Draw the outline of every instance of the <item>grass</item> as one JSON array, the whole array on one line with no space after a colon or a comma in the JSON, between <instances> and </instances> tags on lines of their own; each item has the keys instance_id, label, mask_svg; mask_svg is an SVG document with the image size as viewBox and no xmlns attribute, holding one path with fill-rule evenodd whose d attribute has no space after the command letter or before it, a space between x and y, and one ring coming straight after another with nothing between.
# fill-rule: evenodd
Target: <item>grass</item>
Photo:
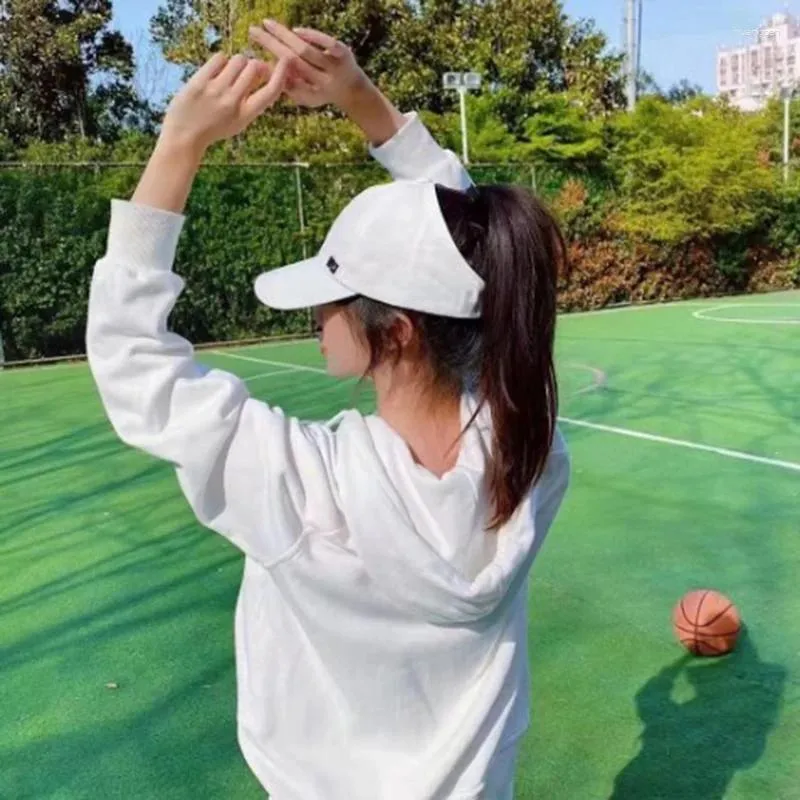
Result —
<instances>
[{"instance_id":1,"label":"grass","mask_svg":"<svg viewBox=\"0 0 800 800\"><path fill-rule=\"evenodd\" d=\"M526 800L716 800L787 800L800 797L800 536L800 403L796 375L800 328L800 292L767 297L702 302L565 317L560 324L558 352L564 430L573 453L574 477L569 497L533 572L530 601L533 719L519 760L517 797ZM109 429L85 364L6 371L0 375L0 492L0 798L263 798L263 792L247 768L236 746L233 614L243 560L231 544L198 526L182 499L170 468L122 446ZM352 401L352 386L326 378L313 344L281 344L202 353L201 360L245 376L254 394L301 417L327 419ZM685 590L714 587L734 598L748 627L736 654L723 660L689 659L671 637L669 612Z\"/></svg>"}]
</instances>

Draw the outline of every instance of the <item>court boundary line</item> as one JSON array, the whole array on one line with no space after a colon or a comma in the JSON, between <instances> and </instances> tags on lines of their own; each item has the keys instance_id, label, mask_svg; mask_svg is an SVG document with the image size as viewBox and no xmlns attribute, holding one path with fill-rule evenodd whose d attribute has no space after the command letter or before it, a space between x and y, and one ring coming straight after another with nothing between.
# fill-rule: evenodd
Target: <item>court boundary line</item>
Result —
<instances>
[{"instance_id":1,"label":"court boundary line","mask_svg":"<svg viewBox=\"0 0 800 800\"><path fill-rule=\"evenodd\" d=\"M248 376L242 379L244 382L248 382L253 381L267 377L285 374L295 371L290 368L285 368L257 374L252 376Z\"/></svg>"},{"instance_id":2,"label":"court boundary line","mask_svg":"<svg viewBox=\"0 0 800 800\"><path fill-rule=\"evenodd\" d=\"M773 319L752 319L728 317L720 317L706 316L721 310L748 308L800 308L800 303L732 303L730 304L722 304L694 311L692 315L695 319L720 323L752 324L769 325L800 325L800 319L787 319L783 318Z\"/></svg>"},{"instance_id":3,"label":"court boundary line","mask_svg":"<svg viewBox=\"0 0 800 800\"><path fill-rule=\"evenodd\" d=\"M250 362L264 364L270 366L274 366L287 368L287 371L305 371L328 376L327 371L323 369L309 366L257 358L249 356L221 351L211 350L209 353L220 356Z\"/></svg>"},{"instance_id":4,"label":"court boundary line","mask_svg":"<svg viewBox=\"0 0 800 800\"><path fill-rule=\"evenodd\" d=\"M607 385L607 376L605 372L599 368L588 365L575 362L567 362L564 366L568 368L578 369L592 373L592 383L585 386L571 393L566 397L574 397L593 392L603 388Z\"/></svg>"},{"instance_id":5,"label":"court boundary line","mask_svg":"<svg viewBox=\"0 0 800 800\"><path fill-rule=\"evenodd\" d=\"M783 469L800 473L800 463L771 458L728 448L719 447L615 426L567 417L559 416L558 421L565 424L641 440L709 453L729 458ZM229 353L216 352L216 354L246 361L286 367L302 371L307 371L328 376L324 369L300 365L295 365L285 362L275 362Z\"/></svg>"},{"instance_id":6,"label":"court boundary line","mask_svg":"<svg viewBox=\"0 0 800 800\"><path fill-rule=\"evenodd\" d=\"M731 300L747 298L792 297L797 296L797 289L786 289L771 292L731 295L721 295L670 300L662 302L658 301L635 303L628 303L580 311L564 312L559 314L559 318L564 318L603 315L632 311L641 311L679 306L692 306L699 305L714 301ZM764 303L760 305L781 305L778 303ZM726 308L737 304L723 303ZM741 303L745 307L752 304L748 303ZM751 305L758 305L756 302Z\"/></svg>"},{"instance_id":7,"label":"court boundary line","mask_svg":"<svg viewBox=\"0 0 800 800\"><path fill-rule=\"evenodd\" d=\"M763 297L796 296L798 292L795 288L771 292L744 295L723 295L712 297L669 300L665 302L632 303L587 310L562 312L558 314L559 320L579 317L680 306L690 307L714 300L737 299L753 297ZM215 348L228 347L238 349L255 349L265 347L278 347L313 343L316 339L315 335L310 334L290 334L260 341L226 342L201 343L193 345L196 352L216 352ZM34 369L40 370L58 367L86 365L87 359L85 352L69 355L30 360L4 362L0 364L0 375L23 372ZM744 303L740 306L760 305L756 303ZM782 305L778 303L765 303L764 305ZM736 305L725 303L725 307Z\"/></svg>"},{"instance_id":8,"label":"court boundary line","mask_svg":"<svg viewBox=\"0 0 800 800\"><path fill-rule=\"evenodd\" d=\"M776 467L792 471L800 472L800 463L771 458L741 451L673 438L615 426L567 417L559 417L559 421L571 425L632 438L710 453L734 459Z\"/></svg>"}]
</instances>

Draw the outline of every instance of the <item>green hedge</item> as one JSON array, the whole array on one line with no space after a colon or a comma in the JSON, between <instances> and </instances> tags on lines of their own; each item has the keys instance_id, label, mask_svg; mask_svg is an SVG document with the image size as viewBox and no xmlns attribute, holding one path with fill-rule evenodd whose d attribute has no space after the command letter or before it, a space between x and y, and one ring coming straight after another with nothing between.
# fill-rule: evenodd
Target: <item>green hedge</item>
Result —
<instances>
[{"instance_id":1,"label":"green hedge","mask_svg":"<svg viewBox=\"0 0 800 800\"><path fill-rule=\"evenodd\" d=\"M387 173L374 162L361 166L300 168L267 166L207 165L198 174L187 208L187 220L179 246L176 269L188 283L171 319L172 328L196 343L308 332L308 316L304 311L289 314L266 309L257 302L251 285L259 272L303 258L303 244L308 254L316 252L335 216L358 193L369 186L389 179ZM59 167L51 166L0 170L0 328L7 361L81 353L84 349L84 333L89 284L93 263L104 253L111 198L131 196L142 167ZM524 166L475 167L472 174L478 182L530 182L530 167ZM306 227L304 238L299 224L297 178L299 172Z\"/></svg>"},{"instance_id":2,"label":"green hedge","mask_svg":"<svg viewBox=\"0 0 800 800\"><path fill-rule=\"evenodd\" d=\"M197 344L309 332L307 312L281 313L262 307L255 298L252 283L260 271L291 263L317 251L336 214L361 190L390 178L377 163L352 166L314 166L307 168L210 164L200 169L189 201L186 224L179 246L176 269L188 283L171 319L171 327ZM91 167L47 165L0 170L0 328L7 361L83 353L87 298L92 266L104 252L111 199L130 197L143 167ZM768 220L760 228L676 245L683 252L696 246L699 262L681 257L684 268L664 266L664 259L649 255L645 261L626 254L637 242L608 225L618 197L604 181L582 174L561 193L568 176L554 169L519 165L472 166L470 171L476 182L534 184L562 215L573 247L572 273L561 288L564 308L593 307L621 299L684 297L703 292L746 291L753 287L788 288L800 280L796 259L800 232L800 183L776 192ZM304 207L305 235L301 233L298 209L298 174ZM625 245L610 258L606 241Z\"/></svg>"}]
</instances>

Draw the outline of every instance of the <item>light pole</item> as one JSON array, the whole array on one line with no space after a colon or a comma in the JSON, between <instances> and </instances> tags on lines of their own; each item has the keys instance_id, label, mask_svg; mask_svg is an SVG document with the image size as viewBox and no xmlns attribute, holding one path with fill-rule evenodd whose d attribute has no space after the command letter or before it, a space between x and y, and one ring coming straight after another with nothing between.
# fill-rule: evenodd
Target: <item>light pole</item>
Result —
<instances>
[{"instance_id":1,"label":"light pole","mask_svg":"<svg viewBox=\"0 0 800 800\"><path fill-rule=\"evenodd\" d=\"M794 94L794 87L790 85L785 85L781 90L781 96L784 102L784 119L783 142L783 168L784 182L788 183L790 175L790 140L791 118L791 105Z\"/></svg>"},{"instance_id":2,"label":"light pole","mask_svg":"<svg viewBox=\"0 0 800 800\"><path fill-rule=\"evenodd\" d=\"M444 73L443 80L443 87L446 89L454 89L458 91L460 99L460 106L463 160L464 164L469 164L468 147L467 118L466 113L466 94L468 90L480 88L481 82L481 77L478 73L470 72L464 73L452 72Z\"/></svg>"}]
</instances>

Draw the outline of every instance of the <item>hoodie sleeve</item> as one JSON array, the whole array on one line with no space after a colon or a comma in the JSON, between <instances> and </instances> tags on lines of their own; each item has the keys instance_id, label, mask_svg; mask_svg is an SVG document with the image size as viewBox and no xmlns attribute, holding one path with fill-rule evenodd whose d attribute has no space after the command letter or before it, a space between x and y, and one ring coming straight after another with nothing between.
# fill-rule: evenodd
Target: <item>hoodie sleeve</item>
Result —
<instances>
[{"instance_id":1,"label":"hoodie sleeve","mask_svg":"<svg viewBox=\"0 0 800 800\"><path fill-rule=\"evenodd\" d=\"M265 564L281 557L295 542L308 521L307 508L320 517L329 516L330 506L323 498L330 496L327 465L333 435L323 425L305 425L250 397L244 382L234 375L198 364L190 343L167 329L167 319L185 282L171 271L184 216L114 199L106 255L96 263L91 284L86 339L88 362L109 420L119 437L126 443L174 465L181 488L200 522L225 536L244 552Z\"/></svg>"},{"instance_id":2,"label":"hoodie sleeve","mask_svg":"<svg viewBox=\"0 0 800 800\"><path fill-rule=\"evenodd\" d=\"M387 169L395 180L430 180L456 190L467 190L474 182L456 154L450 150L442 148L435 140L420 118L418 112L412 111L403 115L407 122L390 140L377 147L369 146L369 153Z\"/></svg>"},{"instance_id":3,"label":"hoodie sleeve","mask_svg":"<svg viewBox=\"0 0 800 800\"><path fill-rule=\"evenodd\" d=\"M537 555L561 507L569 486L571 475L571 460L565 439L557 426L551 452L544 472L533 491L533 520L536 533L533 556Z\"/></svg>"}]
</instances>

